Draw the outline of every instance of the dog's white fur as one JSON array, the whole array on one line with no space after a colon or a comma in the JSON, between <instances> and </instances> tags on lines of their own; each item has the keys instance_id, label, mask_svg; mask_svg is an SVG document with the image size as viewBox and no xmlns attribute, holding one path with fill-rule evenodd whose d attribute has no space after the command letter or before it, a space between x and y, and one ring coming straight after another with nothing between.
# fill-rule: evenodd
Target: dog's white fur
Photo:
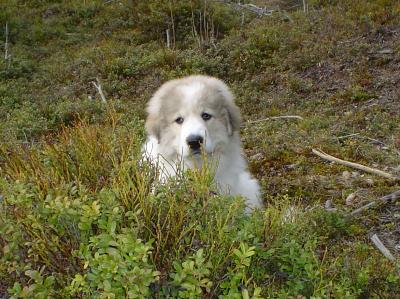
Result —
<instances>
[{"instance_id":1,"label":"dog's white fur","mask_svg":"<svg viewBox=\"0 0 400 299\"><path fill-rule=\"evenodd\" d=\"M146 121L147 141L143 148L143 155L156 163L161 171L161 179L176 175L177 168L186 168L201 167L206 154L206 160L215 166L215 180L220 192L233 195L240 195L246 198L247 210L262 207L259 184L256 179L252 178L247 169L247 164L242 151L239 132L241 120L239 109L235 104L233 96L228 87L218 79L206 76L191 76L170 81L162 85L149 101L147 108L148 116ZM193 153L187 142L187 137L193 135L200 136L205 140L202 144L203 154ZM204 113L211 115L211 119L203 119Z\"/></svg>"}]
</instances>

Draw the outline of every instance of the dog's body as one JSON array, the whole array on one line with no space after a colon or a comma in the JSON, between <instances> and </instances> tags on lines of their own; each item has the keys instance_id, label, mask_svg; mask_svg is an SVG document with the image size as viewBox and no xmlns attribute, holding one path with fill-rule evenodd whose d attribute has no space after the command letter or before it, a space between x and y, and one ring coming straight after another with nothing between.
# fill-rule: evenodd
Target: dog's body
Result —
<instances>
[{"instance_id":1,"label":"dog's body","mask_svg":"<svg viewBox=\"0 0 400 299\"><path fill-rule=\"evenodd\" d=\"M181 79L173 80L163 84L150 100L147 108L148 116L146 122L146 130L148 134L148 139L144 147L144 155L152 161L157 163L161 171L161 179L176 175L178 168L186 168L201 167L205 160L215 167L215 180L220 191L226 194L245 196L248 210L263 206L260 197L260 188L257 180L253 179L247 169L247 164L242 152L239 132L241 120L239 110L234 103L233 97L228 87L221 81L215 78L204 76L191 76Z\"/></svg>"}]
</instances>

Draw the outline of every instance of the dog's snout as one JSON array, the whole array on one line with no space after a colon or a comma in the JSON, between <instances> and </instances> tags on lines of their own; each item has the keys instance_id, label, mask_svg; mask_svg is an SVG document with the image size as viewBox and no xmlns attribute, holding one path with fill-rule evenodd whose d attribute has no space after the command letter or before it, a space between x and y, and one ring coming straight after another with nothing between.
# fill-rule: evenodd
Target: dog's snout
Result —
<instances>
[{"instance_id":1,"label":"dog's snout","mask_svg":"<svg viewBox=\"0 0 400 299\"><path fill-rule=\"evenodd\" d=\"M199 150L201 146L203 143L203 137L199 135L191 135L187 137L186 141L191 150Z\"/></svg>"}]
</instances>

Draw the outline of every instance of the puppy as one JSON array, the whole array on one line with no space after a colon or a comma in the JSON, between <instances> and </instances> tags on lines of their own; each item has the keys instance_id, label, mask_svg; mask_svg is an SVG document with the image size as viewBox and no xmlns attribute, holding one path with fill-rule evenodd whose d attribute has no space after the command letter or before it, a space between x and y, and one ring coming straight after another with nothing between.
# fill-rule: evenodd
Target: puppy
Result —
<instances>
[{"instance_id":1,"label":"puppy","mask_svg":"<svg viewBox=\"0 0 400 299\"><path fill-rule=\"evenodd\" d=\"M226 194L242 196L246 198L246 208L248 212L255 208L260 208L264 205L261 200L259 183L250 174L247 169L247 163L243 155L240 138L240 129L241 119L239 110L234 102L234 98L230 90L221 80L212 77L196 75L169 81L162 85L149 101L147 108L148 115L145 126L148 136L147 142L143 147L143 155L148 159L157 164L160 170L161 181L176 174L178 170L199 167L206 161L215 167L215 180L220 192Z\"/></svg>"}]
</instances>

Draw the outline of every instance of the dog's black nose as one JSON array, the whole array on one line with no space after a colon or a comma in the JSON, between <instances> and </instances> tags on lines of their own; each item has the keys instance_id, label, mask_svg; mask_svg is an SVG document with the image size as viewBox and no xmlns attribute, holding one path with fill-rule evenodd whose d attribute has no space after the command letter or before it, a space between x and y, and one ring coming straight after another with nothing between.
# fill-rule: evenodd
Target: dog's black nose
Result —
<instances>
[{"instance_id":1,"label":"dog's black nose","mask_svg":"<svg viewBox=\"0 0 400 299\"><path fill-rule=\"evenodd\" d=\"M203 141L203 137L198 135L189 135L186 140L187 143L191 150L199 150Z\"/></svg>"}]
</instances>

